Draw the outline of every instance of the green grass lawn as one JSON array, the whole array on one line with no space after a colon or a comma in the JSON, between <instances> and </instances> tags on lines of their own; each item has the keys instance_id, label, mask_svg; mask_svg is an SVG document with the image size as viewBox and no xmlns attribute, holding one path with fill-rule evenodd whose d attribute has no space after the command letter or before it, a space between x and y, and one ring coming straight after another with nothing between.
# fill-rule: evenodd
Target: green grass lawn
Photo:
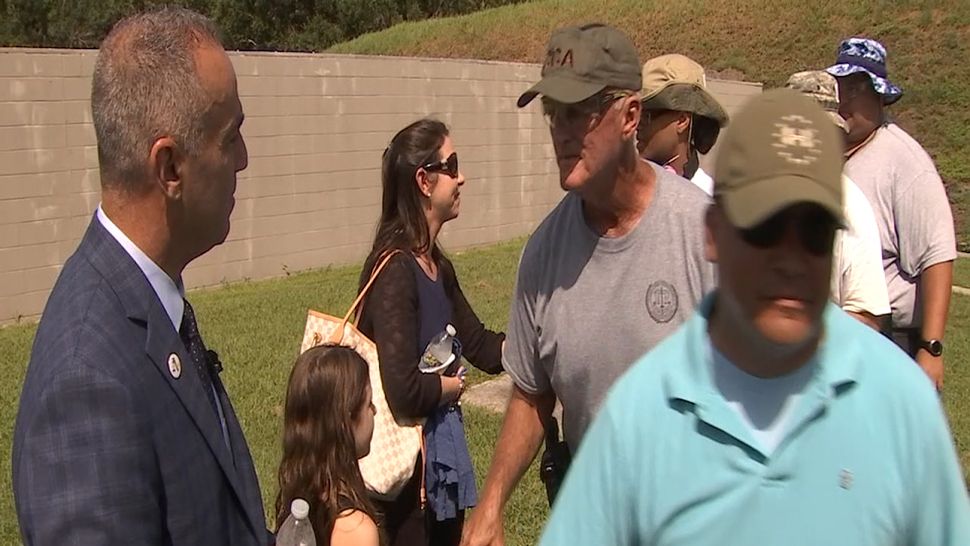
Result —
<instances>
[{"instance_id":1,"label":"green grass lawn","mask_svg":"<svg viewBox=\"0 0 970 546\"><path fill-rule=\"evenodd\" d=\"M199 318L200 328L208 344L219 353L226 366L222 376L245 431L257 468L268 516L276 493L276 470L280 455L281 418L285 383L301 342L307 307L333 314L343 314L356 293L359 265L296 274L280 279L235 284L216 289L194 291L190 296ZM0 380L0 473L0 545L17 544L19 538L13 505L10 460L13 425L35 325L19 325L0 329L0 357L5 365ZM461 286L482 320L491 328L504 329L507 320L508 300L512 292L516 267L523 240L518 240L451 256L459 272ZM544 494L533 470L523 486L513 499L509 519L509 544L535 544L540 523L545 517ZM472 447L479 478L484 476L490 461L491 449L501 424L501 417L469 408L466 413ZM468 375L471 383L480 382L489 376L473 368Z\"/></svg>"},{"instance_id":2,"label":"green grass lawn","mask_svg":"<svg viewBox=\"0 0 970 546\"><path fill-rule=\"evenodd\" d=\"M954 268L953 283L954 285L961 286L965 288L970 288L970 258L958 258L955 262Z\"/></svg>"},{"instance_id":3,"label":"green grass lawn","mask_svg":"<svg viewBox=\"0 0 970 546\"><path fill-rule=\"evenodd\" d=\"M281 279L236 284L217 289L192 292L190 296L199 316L200 326L207 342L222 355L226 368L222 376L241 420L255 460L267 508L274 501L276 492L275 473L280 454L281 405L288 371L297 354L308 306L337 315L352 301L359 268L351 266L297 274ZM19 543L11 489L10 449L13 424L35 325L21 325L0 329L0 354L5 365L0 380L0 480L0 545ZM463 289L484 322L492 328L503 329L514 280L514 273L523 240L519 240L453 255ZM966 366L970 359L970 297L954 296L947 337L946 406L964 468L970 470L970 371ZM511 546L535 544L547 512L544 494L534 466L514 495L506 517L506 542ZM466 407L466 422L471 450L480 482L488 468L493 447L501 424L501 416ZM483 380L484 374L472 374L472 381Z\"/></svg>"},{"instance_id":4,"label":"green grass lawn","mask_svg":"<svg viewBox=\"0 0 970 546\"><path fill-rule=\"evenodd\" d=\"M329 51L339 53L480 59L537 63L542 59L545 43L554 28L595 21L611 24L625 31L637 46L642 60L665 53L685 53L705 66L713 76L762 82L768 87L782 86L793 72L827 66L834 61L839 40L857 34L875 38L887 45L889 76L904 89L905 96L888 110L926 148L937 163L953 205L960 248L970 251L970 112L970 63L962 61L970 57L970 3L965 0L816 0L805 2L787 2L779 0L702 0L680 1L646 0L539 0L477 12L462 16L404 23L332 47Z\"/></svg>"}]
</instances>

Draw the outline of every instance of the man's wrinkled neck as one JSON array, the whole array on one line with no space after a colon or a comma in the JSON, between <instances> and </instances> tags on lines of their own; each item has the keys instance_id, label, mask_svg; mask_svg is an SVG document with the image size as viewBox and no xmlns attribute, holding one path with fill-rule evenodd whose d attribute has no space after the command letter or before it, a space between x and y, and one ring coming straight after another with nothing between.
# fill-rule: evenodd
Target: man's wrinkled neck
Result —
<instances>
[{"instance_id":1,"label":"man's wrinkled neck","mask_svg":"<svg viewBox=\"0 0 970 546\"><path fill-rule=\"evenodd\" d=\"M583 212L586 223L594 232L604 237L617 237L625 235L634 229L652 200L656 184L656 174L646 162L637 157L631 162L623 162L590 182L589 190L582 192Z\"/></svg>"},{"instance_id":2,"label":"man's wrinkled neck","mask_svg":"<svg viewBox=\"0 0 970 546\"><path fill-rule=\"evenodd\" d=\"M170 228L164 198L146 193L140 195L118 190L103 190L101 208L103 212L142 252L165 272L174 282L179 283L184 269L188 262L182 257Z\"/></svg>"}]
</instances>

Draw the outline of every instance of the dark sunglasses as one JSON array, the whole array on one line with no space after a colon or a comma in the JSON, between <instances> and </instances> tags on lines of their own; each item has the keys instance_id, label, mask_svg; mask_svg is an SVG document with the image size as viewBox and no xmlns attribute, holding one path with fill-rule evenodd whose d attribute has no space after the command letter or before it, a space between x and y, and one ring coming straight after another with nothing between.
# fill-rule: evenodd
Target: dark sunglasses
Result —
<instances>
[{"instance_id":1,"label":"dark sunglasses","mask_svg":"<svg viewBox=\"0 0 970 546\"><path fill-rule=\"evenodd\" d=\"M764 249L777 246L783 239L792 222L796 231L798 240L804 249L816 256L823 256L832 252L835 233L838 228L837 220L822 208L815 206L803 209L788 209L776 214L752 228L738 230L743 240L748 244L755 247Z\"/></svg>"},{"instance_id":2,"label":"dark sunglasses","mask_svg":"<svg viewBox=\"0 0 970 546\"><path fill-rule=\"evenodd\" d=\"M559 103L543 96L541 102L543 110L543 115L550 127L554 128L562 126L573 126L582 125L588 133L602 120L608 107L617 101L630 95L629 91L612 91L608 92L602 92L578 103L570 104Z\"/></svg>"},{"instance_id":3,"label":"dark sunglasses","mask_svg":"<svg viewBox=\"0 0 970 546\"><path fill-rule=\"evenodd\" d=\"M442 172L447 174L453 178L457 178L459 173L458 157L456 152L452 152L446 159L425 164L421 168L428 172Z\"/></svg>"}]
</instances>

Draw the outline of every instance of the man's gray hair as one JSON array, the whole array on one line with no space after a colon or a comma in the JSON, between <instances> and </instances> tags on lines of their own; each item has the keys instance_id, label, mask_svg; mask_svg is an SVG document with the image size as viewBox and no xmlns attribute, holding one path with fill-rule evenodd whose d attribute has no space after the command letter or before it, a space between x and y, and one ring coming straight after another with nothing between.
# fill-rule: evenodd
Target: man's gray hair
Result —
<instances>
[{"instance_id":1,"label":"man's gray hair","mask_svg":"<svg viewBox=\"0 0 970 546\"><path fill-rule=\"evenodd\" d=\"M189 155L199 150L204 134L205 113L210 100L202 86L197 72L194 55L200 46L211 44L221 47L218 31L211 20L193 11L176 7L166 7L133 15L118 22L102 43L94 70L91 102L103 187L132 190L146 178L147 161L152 145L158 138L169 136Z\"/></svg>"}]
</instances>

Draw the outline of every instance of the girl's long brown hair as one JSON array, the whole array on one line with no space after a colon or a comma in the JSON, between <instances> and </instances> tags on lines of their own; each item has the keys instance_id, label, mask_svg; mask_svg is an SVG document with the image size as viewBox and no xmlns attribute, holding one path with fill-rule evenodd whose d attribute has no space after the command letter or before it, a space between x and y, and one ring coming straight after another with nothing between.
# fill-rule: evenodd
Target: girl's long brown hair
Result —
<instances>
[{"instance_id":1,"label":"girl's long brown hair","mask_svg":"<svg viewBox=\"0 0 970 546\"><path fill-rule=\"evenodd\" d=\"M388 251L394 249L417 253L430 252L433 260L438 263L442 254L435 241L429 240L429 227L421 204L420 193L415 177L417 170L424 164L437 160L439 151L449 133L447 126L439 120L424 118L409 125L396 134L385 151L382 161L382 203L381 214L373 246L361 273L360 288L366 283L377 260Z\"/></svg>"},{"instance_id":2,"label":"girl's long brown hair","mask_svg":"<svg viewBox=\"0 0 970 546\"><path fill-rule=\"evenodd\" d=\"M310 505L310 519L318 544L329 545L334 523L341 511L349 508L363 511L376 522L376 513L370 501L358 466L353 427L365 402L369 380L367 363L353 349L330 345L323 345L309 349L298 358L291 372L286 393L283 424L283 452L278 474L279 488L275 506L277 531L288 516L293 498L304 498Z\"/></svg>"}]
</instances>

